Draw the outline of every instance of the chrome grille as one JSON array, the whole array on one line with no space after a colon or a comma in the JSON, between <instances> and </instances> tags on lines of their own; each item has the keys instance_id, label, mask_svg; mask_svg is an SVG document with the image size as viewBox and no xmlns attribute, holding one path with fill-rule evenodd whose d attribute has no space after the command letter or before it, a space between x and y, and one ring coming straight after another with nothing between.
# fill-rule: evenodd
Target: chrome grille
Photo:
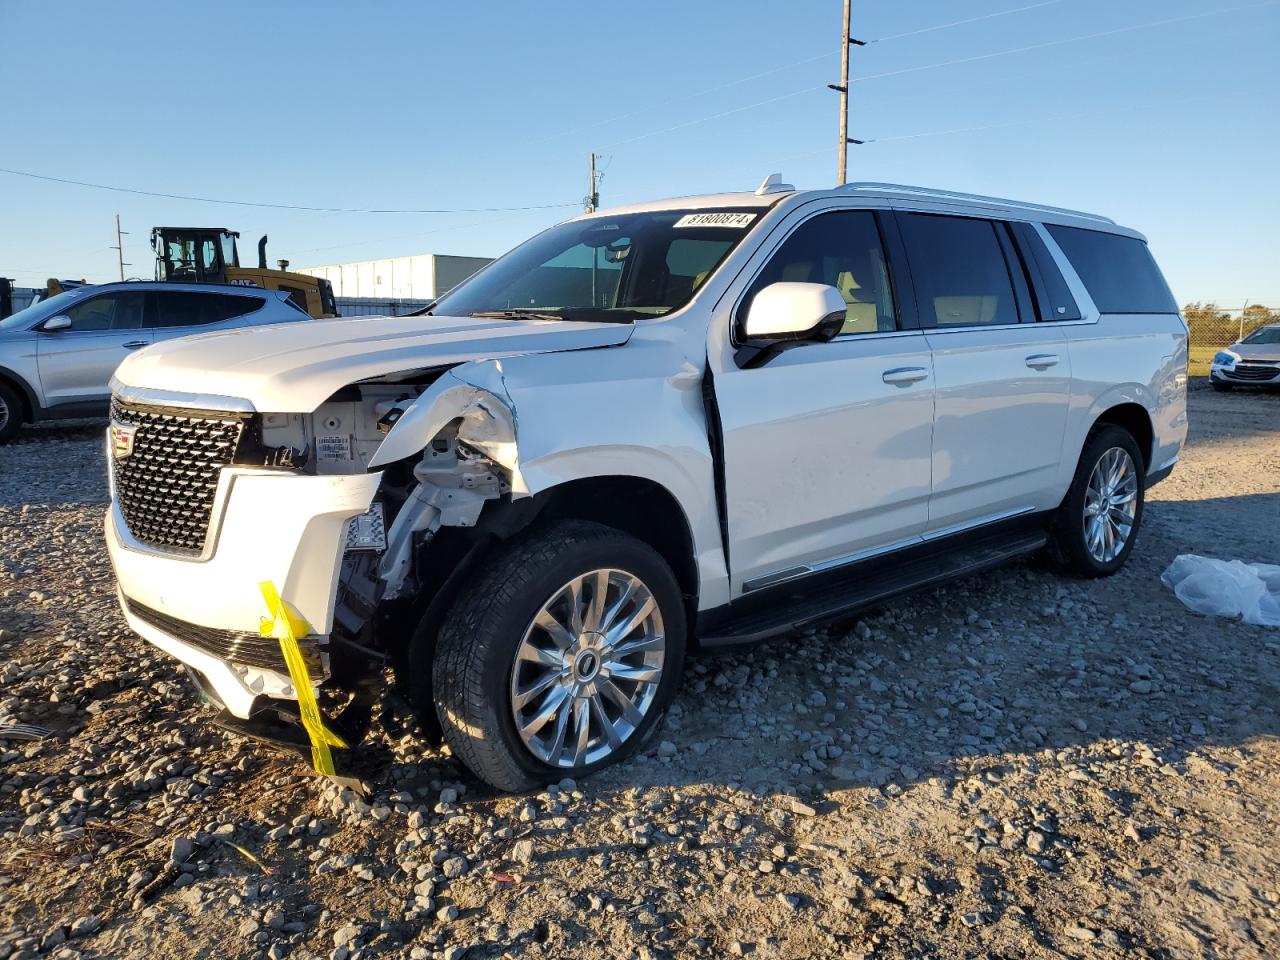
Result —
<instances>
[{"instance_id":1,"label":"chrome grille","mask_svg":"<svg viewBox=\"0 0 1280 960\"><path fill-rule=\"evenodd\" d=\"M131 452L122 458L110 457L115 494L129 532L140 542L163 549L198 555L204 550L221 467L231 463L244 427L244 416L234 413L131 404L114 397L111 404L112 423L136 427Z\"/></svg>"}]
</instances>

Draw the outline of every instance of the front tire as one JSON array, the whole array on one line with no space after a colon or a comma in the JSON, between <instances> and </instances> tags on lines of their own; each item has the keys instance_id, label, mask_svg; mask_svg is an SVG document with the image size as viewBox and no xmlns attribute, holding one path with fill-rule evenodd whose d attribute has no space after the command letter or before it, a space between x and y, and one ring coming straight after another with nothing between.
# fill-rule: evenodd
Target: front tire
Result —
<instances>
[{"instance_id":1,"label":"front tire","mask_svg":"<svg viewBox=\"0 0 1280 960\"><path fill-rule=\"evenodd\" d=\"M1212 388L1218 392L1230 392L1233 388L1233 384L1222 383L1215 381L1211 381Z\"/></svg>"},{"instance_id":2,"label":"front tire","mask_svg":"<svg viewBox=\"0 0 1280 960\"><path fill-rule=\"evenodd\" d=\"M8 384L0 382L0 444L6 443L16 435L22 423L23 415L23 407L21 399L17 394Z\"/></svg>"},{"instance_id":3,"label":"front tire","mask_svg":"<svg viewBox=\"0 0 1280 960\"><path fill-rule=\"evenodd\" d=\"M1087 437L1072 484L1055 517L1050 544L1051 556L1065 572L1088 578L1110 576L1123 566L1132 550L1141 524L1145 498L1144 460L1136 442L1129 432L1114 424L1099 424Z\"/></svg>"},{"instance_id":4,"label":"front tire","mask_svg":"<svg viewBox=\"0 0 1280 960\"><path fill-rule=\"evenodd\" d=\"M446 615L430 667L435 709L450 750L477 776L503 791L525 791L568 776L582 776L630 756L656 726L675 693L683 669L686 635L684 603L674 575L659 554L643 542L604 525L568 520L530 533L504 546L486 562ZM425 654L411 655L410 672L423 677Z\"/></svg>"}]
</instances>

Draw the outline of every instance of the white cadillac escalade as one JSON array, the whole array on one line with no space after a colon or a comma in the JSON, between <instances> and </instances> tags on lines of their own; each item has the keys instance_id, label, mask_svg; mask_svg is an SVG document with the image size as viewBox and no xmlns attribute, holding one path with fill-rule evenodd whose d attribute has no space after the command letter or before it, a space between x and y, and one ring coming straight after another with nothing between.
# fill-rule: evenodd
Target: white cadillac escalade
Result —
<instances>
[{"instance_id":1,"label":"white cadillac escalade","mask_svg":"<svg viewBox=\"0 0 1280 960\"><path fill-rule=\"evenodd\" d=\"M223 723L257 736L301 744L298 696L277 640L258 631L269 612L258 585L269 581L306 626L299 643L310 684L331 724L350 743L360 736L376 697L406 706L480 778L515 791L619 761L646 739L675 693L687 651L760 641L882 601L886 597L1043 550L1067 574L1105 576L1124 564L1140 531L1145 489L1171 472L1185 438L1186 327L1142 236L1103 217L1032 204L878 183L801 193L771 177L755 192L675 199L589 214L546 229L415 316L317 322L201 336L152 346L125 360L113 381L107 538L127 622L140 636L184 662Z\"/></svg>"}]
</instances>

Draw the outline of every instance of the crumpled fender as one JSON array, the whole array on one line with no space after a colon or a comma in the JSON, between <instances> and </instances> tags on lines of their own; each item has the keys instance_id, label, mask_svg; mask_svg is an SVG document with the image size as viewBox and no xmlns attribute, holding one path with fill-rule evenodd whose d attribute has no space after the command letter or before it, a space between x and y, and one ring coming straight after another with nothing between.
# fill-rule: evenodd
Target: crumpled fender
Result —
<instances>
[{"instance_id":1,"label":"crumpled fender","mask_svg":"<svg viewBox=\"0 0 1280 960\"><path fill-rule=\"evenodd\" d=\"M500 361L489 360L464 364L449 370L415 401L399 419L369 462L369 468L373 469L419 454L448 423L460 419L459 437L510 472L512 493L518 496L528 492L519 471L514 406L505 387Z\"/></svg>"}]
</instances>

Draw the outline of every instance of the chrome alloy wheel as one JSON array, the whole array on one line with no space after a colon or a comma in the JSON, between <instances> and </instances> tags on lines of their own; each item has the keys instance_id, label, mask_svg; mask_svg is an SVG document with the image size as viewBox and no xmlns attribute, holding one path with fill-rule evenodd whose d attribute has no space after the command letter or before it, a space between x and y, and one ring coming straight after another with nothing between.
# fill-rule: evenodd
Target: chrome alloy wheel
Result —
<instances>
[{"instance_id":1,"label":"chrome alloy wheel","mask_svg":"<svg viewBox=\"0 0 1280 960\"><path fill-rule=\"evenodd\" d=\"M1112 447L1101 456L1091 474L1085 494L1083 519L1086 548L1093 559L1101 563L1111 563L1127 545L1133 530L1138 492L1138 480L1134 462L1127 451L1119 447Z\"/></svg>"},{"instance_id":2,"label":"chrome alloy wheel","mask_svg":"<svg viewBox=\"0 0 1280 960\"><path fill-rule=\"evenodd\" d=\"M519 738L536 758L554 767L575 768L601 761L623 745L645 719L657 696L667 649L661 613L650 589L635 575L616 569L601 569L582 574L560 588L535 615L517 649L510 680L511 708Z\"/></svg>"},{"instance_id":3,"label":"chrome alloy wheel","mask_svg":"<svg viewBox=\"0 0 1280 960\"><path fill-rule=\"evenodd\" d=\"M9 407L3 395L0 395L0 431L3 431L8 425L11 412Z\"/></svg>"}]
</instances>

